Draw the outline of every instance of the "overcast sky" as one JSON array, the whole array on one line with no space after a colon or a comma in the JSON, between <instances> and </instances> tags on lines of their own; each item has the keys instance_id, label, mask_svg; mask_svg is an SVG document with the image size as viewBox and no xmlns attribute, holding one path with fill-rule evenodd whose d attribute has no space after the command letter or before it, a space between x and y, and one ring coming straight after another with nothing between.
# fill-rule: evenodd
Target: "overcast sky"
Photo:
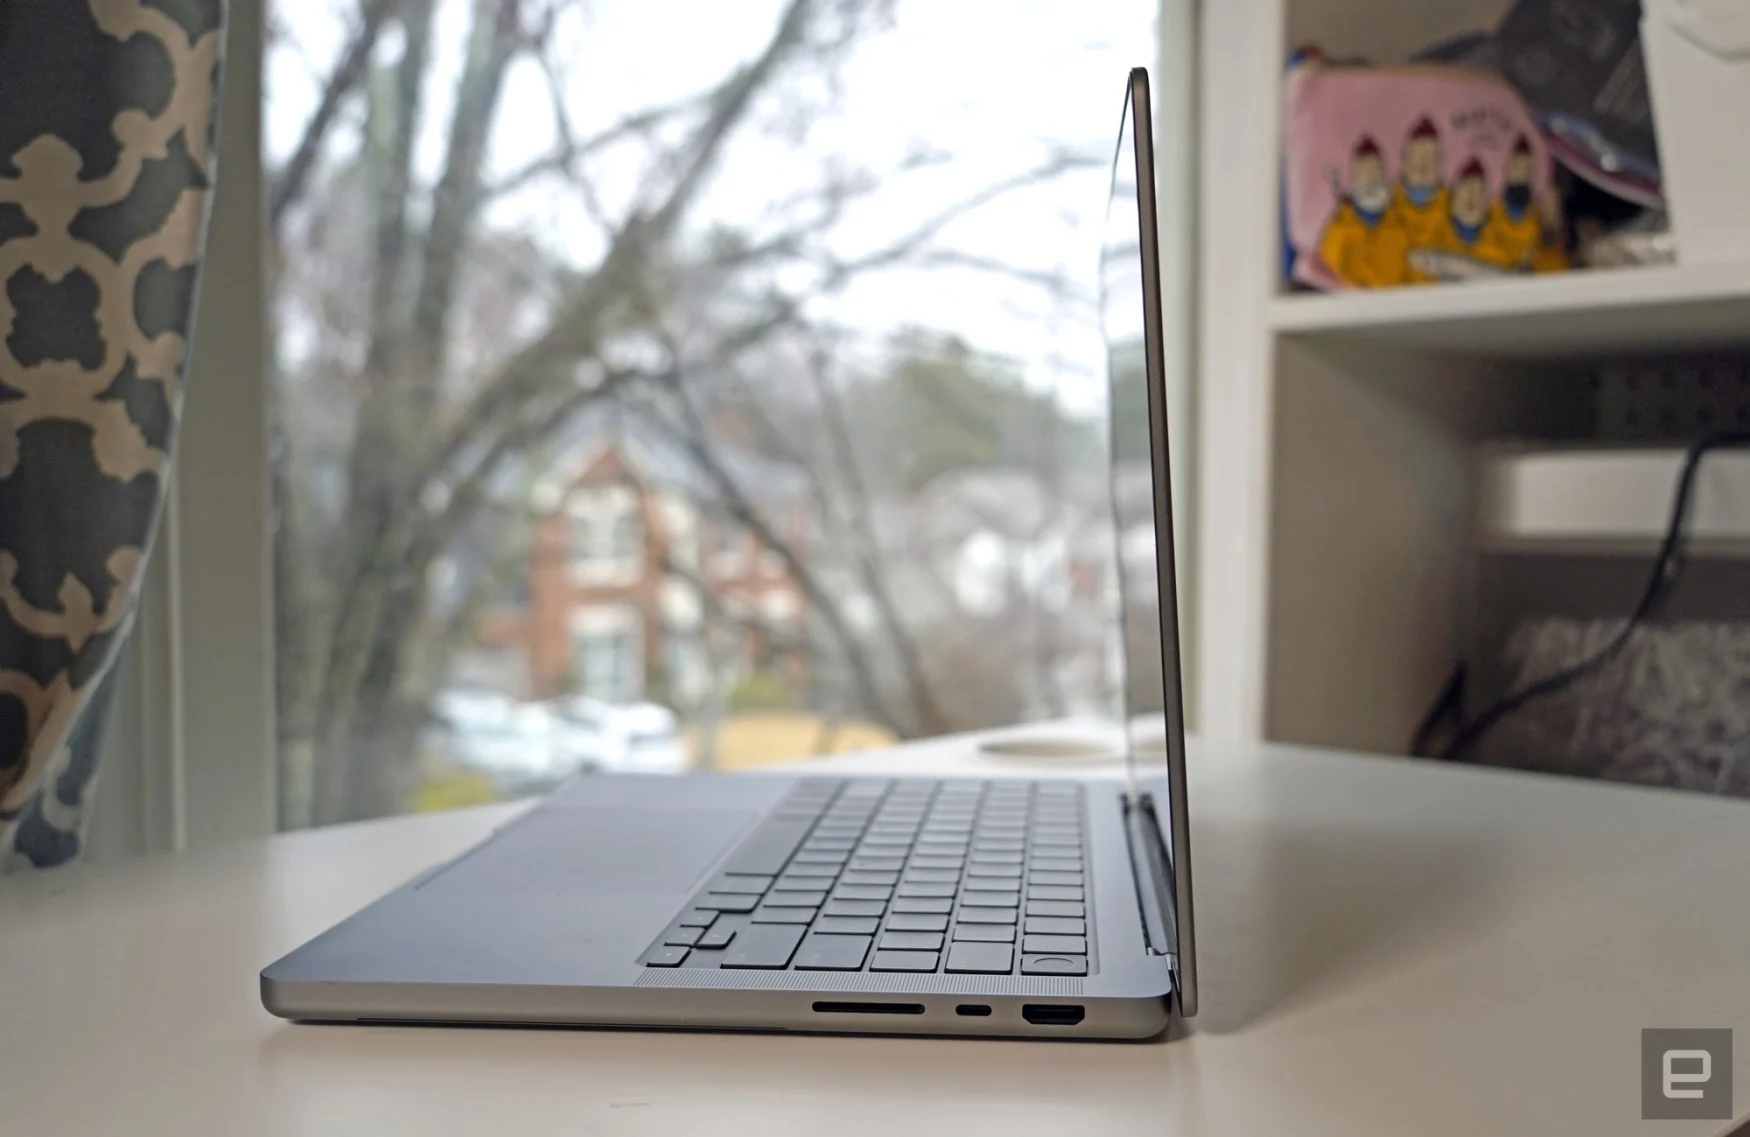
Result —
<instances>
[{"instance_id":1,"label":"overcast sky","mask_svg":"<svg viewBox=\"0 0 1750 1137\"><path fill-rule=\"evenodd\" d=\"M896 28L861 43L843 71L842 102L802 150L773 138L745 137L731 153L702 206L701 217L734 222L756 217L767 203L812 185L829 154L880 169L921 147L953 153L952 163L877 193L836 235L841 253L878 245L956 200L1032 166L1058 144L1108 153L1117 132L1126 70L1153 61L1154 0L900 0ZM596 0L561 30L571 112L581 133L608 125L629 113L709 88L766 42L780 5L774 0ZM910 323L960 334L981 349L1013 358L1031 384L1056 391L1066 408L1093 414L1104 406L1104 354L1093 313L1069 314L1028 288L991 275L935 270L863 278L831 309L833 317L876 335ZM941 244L974 255L1067 274L1091 297L1095 290L1108 175L1102 170L1070 175L969 215L946 233ZM271 161L282 161L303 130L357 0L272 0L276 21L297 48L274 51L267 71L266 146ZM501 175L549 149L555 137L547 93L533 64L512 71L493 133L489 165ZM579 203L550 184L496 205L491 223L536 233L553 252L589 264L601 246ZM455 90L468 0L436 0L438 27L433 92ZM440 107L419 147L421 168L434 171L441 160ZM356 130L337 132L336 147L356 148ZM612 159L603 171L612 197ZM629 180L639 167L623 164Z\"/></svg>"}]
</instances>

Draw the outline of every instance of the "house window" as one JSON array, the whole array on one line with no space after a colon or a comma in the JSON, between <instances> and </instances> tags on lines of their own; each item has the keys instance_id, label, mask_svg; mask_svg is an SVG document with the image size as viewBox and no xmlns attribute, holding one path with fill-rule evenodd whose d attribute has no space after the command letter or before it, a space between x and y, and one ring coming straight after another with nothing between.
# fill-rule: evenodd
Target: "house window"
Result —
<instances>
[{"instance_id":1,"label":"house window","mask_svg":"<svg viewBox=\"0 0 1750 1137\"><path fill-rule=\"evenodd\" d=\"M574 621L572 637L577 693L611 703L635 702L643 696L642 640L635 612L624 609L585 609Z\"/></svg>"},{"instance_id":2,"label":"house window","mask_svg":"<svg viewBox=\"0 0 1750 1137\"><path fill-rule=\"evenodd\" d=\"M611 525L608 557L616 563L639 559L643 551L643 524L635 510L626 510L614 517Z\"/></svg>"},{"instance_id":3,"label":"house window","mask_svg":"<svg viewBox=\"0 0 1750 1137\"><path fill-rule=\"evenodd\" d=\"M644 556L644 526L636 494L628 486L592 487L574 494L568 508L572 523L571 570L577 584L626 585L634 583L642 576Z\"/></svg>"}]
</instances>

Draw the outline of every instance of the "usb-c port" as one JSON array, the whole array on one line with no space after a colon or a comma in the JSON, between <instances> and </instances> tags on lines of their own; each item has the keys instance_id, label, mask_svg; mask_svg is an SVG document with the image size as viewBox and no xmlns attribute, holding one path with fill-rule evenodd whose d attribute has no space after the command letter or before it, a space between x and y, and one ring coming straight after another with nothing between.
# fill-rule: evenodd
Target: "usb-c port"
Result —
<instances>
[{"instance_id":1,"label":"usb-c port","mask_svg":"<svg viewBox=\"0 0 1750 1137\"><path fill-rule=\"evenodd\" d=\"M965 1017L989 1017L992 1013L992 1009L989 1005L975 1004L961 1004L956 1007L956 1014Z\"/></svg>"},{"instance_id":2,"label":"usb-c port","mask_svg":"<svg viewBox=\"0 0 1750 1137\"><path fill-rule=\"evenodd\" d=\"M1073 1026L1082 1022L1085 1017L1085 1007L1080 1005L1064 1004L1024 1004L1022 1010L1023 1017L1026 1022L1036 1025Z\"/></svg>"}]
</instances>

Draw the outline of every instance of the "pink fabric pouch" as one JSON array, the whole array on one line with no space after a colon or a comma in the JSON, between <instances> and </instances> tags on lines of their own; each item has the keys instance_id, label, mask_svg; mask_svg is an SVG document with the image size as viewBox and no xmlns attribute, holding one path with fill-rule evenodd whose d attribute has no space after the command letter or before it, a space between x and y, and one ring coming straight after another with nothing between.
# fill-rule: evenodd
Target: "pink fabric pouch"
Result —
<instances>
[{"instance_id":1,"label":"pink fabric pouch","mask_svg":"<svg viewBox=\"0 0 1750 1137\"><path fill-rule=\"evenodd\" d=\"M1486 72L1434 63L1384 67L1332 64L1312 52L1291 67L1285 90L1284 222L1290 280L1322 289L1371 288L1565 269L1560 208L1550 155L1528 109L1505 80Z\"/></svg>"}]
</instances>

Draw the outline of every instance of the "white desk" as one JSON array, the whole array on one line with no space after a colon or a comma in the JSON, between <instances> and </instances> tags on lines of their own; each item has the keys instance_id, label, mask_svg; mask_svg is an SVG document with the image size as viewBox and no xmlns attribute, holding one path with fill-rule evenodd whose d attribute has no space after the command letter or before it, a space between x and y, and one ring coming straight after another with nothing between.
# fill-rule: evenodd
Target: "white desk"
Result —
<instances>
[{"instance_id":1,"label":"white desk","mask_svg":"<svg viewBox=\"0 0 1750 1137\"><path fill-rule=\"evenodd\" d=\"M1750 1111L1750 809L1737 802L1315 751L1194 749L1193 830L1203 1009L1187 1036L1158 1044L1084 1044L493 1029L313 1027L275 1021L257 1003L257 968L407 877L475 842L512 811L509 806L327 829L214 852L0 881L0 1134L155 1137L398 1135L933 1135L1259 1134L1282 1135L1708 1134L1720 1123L1639 1121L1639 1029L1649 1026L1739 1027L1735 1104ZM841 763L888 770L992 767L949 741Z\"/></svg>"}]
</instances>

